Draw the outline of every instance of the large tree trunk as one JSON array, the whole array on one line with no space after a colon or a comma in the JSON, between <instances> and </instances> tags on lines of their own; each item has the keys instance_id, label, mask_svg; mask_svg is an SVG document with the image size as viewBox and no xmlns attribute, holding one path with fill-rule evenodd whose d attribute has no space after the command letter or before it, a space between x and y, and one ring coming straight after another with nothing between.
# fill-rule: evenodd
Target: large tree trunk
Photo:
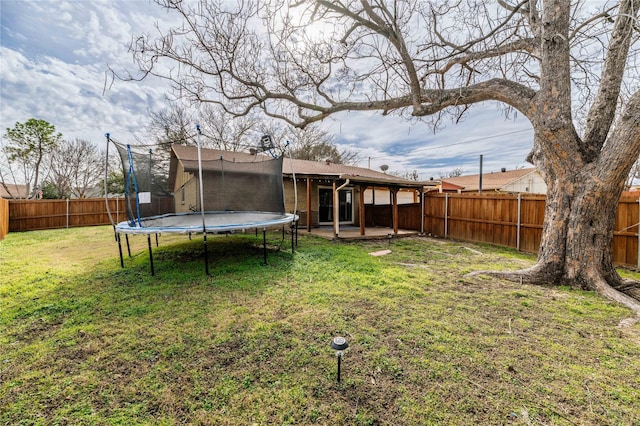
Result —
<instances>
[{"instance_id":1,"label":"large tree trunk","mask_svg":"<svg viewBox=\"0 0 640 426\"><path fill-rule=\"evenodd\" d=\"M535 164L548 186L544 225L537 263L528 270L491 274L507 278L548 285L568 285L572 287L595 291L634 310L637 315L633 321L625 320L626 326L640 319L640 300L618 290L623 282L613 265L611 248L614 232L617 204L624 188L625 178L640 153L640 92L635 92L603 148L597 155L583 148L583 142L570 126L562 123L549 127L550 121L533 122L537 132L529 160ZM487 273L479 271L472 275Z\"/></svg>"},{"instance_id":2,"label":"large tree trunk","mask_svg":"<svg viewBox=\"0 0 640 426\"><path fill-rule=\"evenodd\" d=\"M603 181L587 172L574 172L570 170L559 171L558 179L550 184L548 189L545 220L536 270L537 278L552 282L561 282L576 288L596 290L595 283L602 279L613 285L618 285L621 281L613 266L611 252L616 210L609 207L617 204L622 190L620 183Z\"/></svg>"},{"instance_id":3,"label":"large tree trunk","mask_svg":"<svg viewBox=\"0 0 640 426\"><path fill-rule=\"evenodd\" d=\"M592 290L633 310L636 314L635 318L622 320L621 325L629 326L640 320L640 301L630 295L617 290L623 283L613 264L611 248L615 224L616 209L610 207L618 203L623 187L620 181L608 181L592 175L587 169L577 173L570 169L558 171L554 179L548 182L547 198L542 237L537 262L533 267L525 270L506 272L477 271L469 275L489 274L494 276L544 285L567 285L577 289Z\"/></svg>"},{"instance_id":4,"label":"large tree trunk","mask_svg":"<svg viewBox=\"0 0 640 426\"><path fill-rule=\"evenodd\" d=\"M624 187L625 179L634 161L640 154L640 91L630 99L626 109L599 155L579 155L581 140L574 132L558 129L551 131L543 126L541 131L537 133L530 159L544 177L548 187L545 218L537 265L527 270L499 275L535 283L568 285L574 288L593 290L630 308L640 315L640 301L615 289L621 287L622 280L613 265L611 248L614 231L617 205Z\"/></svg>"},{"instance_id":5,"label":"large tree trunk","mask_svg":"<svg viewBox=\"0 0 640 426\"><path fill-rule=\"evenodd\" d=\"M550 184L548 190L545 220L537 264L531 269L518 272L526 281L542 284L557 284L568 285L574 288L596 291L606 297L628 307L640 315L640 301L616 289L621 287L622 281L613 264L611 248L614 230L616 209L609 207L617 204L622 191L622 184L618 182L604 181L588 173L566 170L560 172L560 178ZM629 320L625 320L627 325L632 324Z\"/></svg>"}]
</instances>

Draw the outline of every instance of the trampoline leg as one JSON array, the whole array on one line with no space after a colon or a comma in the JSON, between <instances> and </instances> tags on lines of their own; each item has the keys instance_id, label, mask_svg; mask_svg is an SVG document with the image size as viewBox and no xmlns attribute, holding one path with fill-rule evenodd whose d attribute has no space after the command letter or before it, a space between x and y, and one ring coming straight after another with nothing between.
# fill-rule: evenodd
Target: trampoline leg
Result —
<instances>
[{"instance_id":1,"label":"trampoline leg","mask_svg":"<svg viewBox=\"0 0 640 426\"><path fill-rule=\"evenodd\" d=\"M283 224L282 231L282 238L284 241L285 237L285 227Z\"/></svg>"},{"instance_id":2,"label":"trampoline leg","mask_svg":"<svg viewBox=\"0 0 640 426\"><path fill-rule=\"evenodd\" d=\"M267 265L267 260L266 241L266 229L263 229L263 253L264 265Z\"/></svg>"},{"instance_id":3,"label":"trampoline leg","mask_svg":"<svg viewBox=\"0 0 640 426\"><path fill-rule=\"evenodd\" d=\"M155 237L156 243L156 247L160 246L159 245L159 242L158 235L156 232Z\"/></svg>"},{"instance_id":4,"label":"trampoline leg","mask_svg":"<svg viewBox=\"0 0 640 426\"><path fill-rule=\"evenodd\" d=\"M291 239L292 255L295 251L294 240L294 235L295 231L292 227L291 229Z\"/></svg>"},{"instance_id":5,"label":"trampoline leg","mask_svg":"<svg viewBox=\"0 0 640 426\"><path fill-rule=\"evenodd\" d=\"M130 246L128 236L128 234L125 234L125 238L127 246L128 255L130 258L132 257L131 254Z\"/></svg>"},{"instance_id":6,"label":"trampoline leg","mask_svg":"<svg viewBox=\"0 0 640 426\"><path fill-rule=\"evenodd\" d=\"M151 275L153 276L155 275L153 259L152 250L152 246L151 241L150 234L147 234L148 246L149 255L151 271Z\"/></svg>"},{"instance_id":7,"label":"trampoline leg","mask_svg":"<svg viewBox=\"0 0 640 426\"><path fill-rule=\"evenodd\" d=\"M204 243L204 251L205 271L207 276L211 275L210 274L209 272L208 261L208 253L207 238L206 231L203 235Z\"/></svg>"},{"instance_id":8,"label":"trampoline leg","mask_svg":"<svg viewBox=\"0 0 640 426\"><path fill-rule=\"evenodd\" d=\"M120 259L121 268L124 268L123 256L122 249L120 234L116 233L116 240L118 244L119 253Z\"/></svg>"}]
</instances>

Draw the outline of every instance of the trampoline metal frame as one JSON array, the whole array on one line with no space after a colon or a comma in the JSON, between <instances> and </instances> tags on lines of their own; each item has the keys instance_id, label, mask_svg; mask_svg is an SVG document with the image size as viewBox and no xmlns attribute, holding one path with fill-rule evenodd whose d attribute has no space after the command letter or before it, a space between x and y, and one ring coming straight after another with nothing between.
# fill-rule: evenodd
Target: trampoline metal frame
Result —
<instances>
[{"instance_id":1,"label":"trampoline metal frame","mask_svg":"<svg viewBox=\"0 0 640 426\"><path fill-rule=\"evenodd\" d=\"M176 217L200 216L200 213L187 213L159 215L141 219L140 226L131 227L129 222L125 221L117 224L114 228L119 249L120 263L124 269L124 261L120 235L125 233L128 255L131 257L128 235L146 235L148 247L151 275L155 275L151 237L151 233L156 235L156 248L158 244L158 235L164 233L177 233L186 234L203 233L204 237L208 234L228 234L238 231L245 232L254 228L257 236L258 230L262 228L263 238L263 265L267 265L266 231L281 225L284 241L285 233L284 225L290 224L291 230L291 247L293 255L298 241L298 236L296 223L300 216L293 214L281 214L265 212L230 212L206 212L203 216L203 225L195 225L178 227L164 226L155 226L145 227L141 225L146 221L166 221ZM206 217L214 217L231 216L246 213L257 215L267 215L279 217L277 219L222 225L206 225ZM206 274L210 276L208 265L208 250L205 249L204 261ZM204 241L206 249L206 238Z\"/></svg>"}]
</instances>

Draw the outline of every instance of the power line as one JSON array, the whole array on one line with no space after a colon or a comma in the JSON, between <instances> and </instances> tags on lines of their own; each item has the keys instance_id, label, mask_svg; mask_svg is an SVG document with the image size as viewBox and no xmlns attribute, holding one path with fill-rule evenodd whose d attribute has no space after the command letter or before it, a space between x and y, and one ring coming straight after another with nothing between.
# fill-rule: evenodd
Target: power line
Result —
<instances>
[{"instance_id":1,"label":"power line","mask_svg":"<svg viewBox=\"0 0 640 426\"><path fill-rule=\"evenodd\" d=\"M422 148L418 148L412 151L412 152L443 148L459 145L467 144L471 143L490 139L498 137L527 132L531 132L531 129L526 129L524 130L519 130L506 133L489 136L465 141L451 144L434 146L426 147Z\"/></svg>"},{"instance_id":2,"label":"power line","mask_svg":"<svg viewBox=\"0 0 640 426\"><path fill-rule=\"evenodd\" d=\"M409 153L413 153L417 151L422 151L443 148L471 143L490 139L498 137L527 132L531 131L531 129L523 129L525 130L520 130L479 138L451 144L432 146L414 149ZM376 156L368 156L369 161L374 159L393 158L393 155L386 154L388 155Z\"/></svg>"}]
</instances>

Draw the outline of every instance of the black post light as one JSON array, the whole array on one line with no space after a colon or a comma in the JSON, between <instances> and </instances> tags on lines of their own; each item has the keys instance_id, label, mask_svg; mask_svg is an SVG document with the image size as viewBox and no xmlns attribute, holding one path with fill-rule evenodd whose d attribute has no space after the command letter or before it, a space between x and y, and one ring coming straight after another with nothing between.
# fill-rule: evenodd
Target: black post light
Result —
<instances>
[{"instance_id":1,"label":"black post light","mask_svg":"<svg viewBox=\"0 0 640 426\"><path fill-rule=\"evenodd\" d=\"M332 340L331 345L332 349L336 350L337 364L337 382L341 382L341 360L343 353L343 351L347 349L349 345L344 337L338 336Z\"/></svg>"}]
</instances>

